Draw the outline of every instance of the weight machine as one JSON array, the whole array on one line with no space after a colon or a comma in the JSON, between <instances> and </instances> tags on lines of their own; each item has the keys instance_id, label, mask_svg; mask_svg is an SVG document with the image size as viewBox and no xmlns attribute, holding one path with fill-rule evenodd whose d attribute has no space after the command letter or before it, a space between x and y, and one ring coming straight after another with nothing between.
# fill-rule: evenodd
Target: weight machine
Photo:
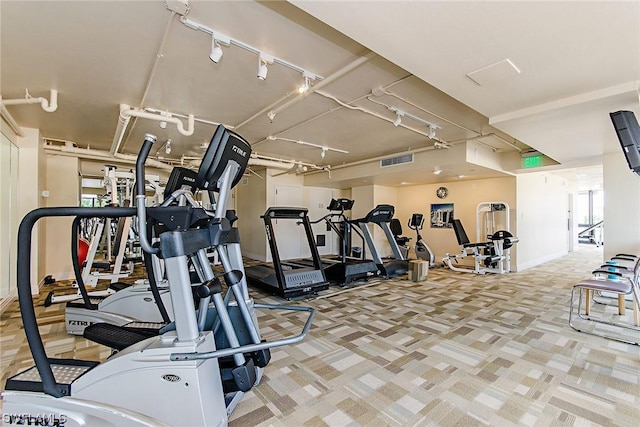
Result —
<instances>
[{"instance_id":1,"label":"weight machine","mask_svg":"<svg viewBox=\"0 0 640 427\"><path fill-rule=\"evenodd\" d=\"M476 233L478 242L471 243L459 219L453 219L452 224L458 243L462 248L462 252L456 255L446 254L442 261L444 265L454 271L481 274L491 273L500 274L510 272L510 248L520 240L509 232L510 217L508 204L504 202L482 202L477 207L477 222ZM473 257L474 261L473 269L455 266L452 262L452 258L457 264L459 260L469 256Z\"/></svg>"}]
</instances>

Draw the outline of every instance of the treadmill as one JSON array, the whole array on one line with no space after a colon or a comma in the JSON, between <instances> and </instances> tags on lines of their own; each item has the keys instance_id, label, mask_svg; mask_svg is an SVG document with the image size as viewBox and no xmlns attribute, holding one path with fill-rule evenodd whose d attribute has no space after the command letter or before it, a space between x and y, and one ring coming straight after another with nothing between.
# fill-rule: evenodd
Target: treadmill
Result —
<instances>
[{"instance_id":1,"label":"treadmill","mask_svg":"<svg viewBox=\"0 0 640 427\"><path fill-rule=\"evenodd\" d=\"M364 241L365 239L357 227L353 229L351 222L344 214L345 211L353 209L354 200L343 198L332 199L327 209L331 212L314 223L324 220L329 227L340 237L341 248L339 257L335 258L322 258L323 265L325 274L330 283L345 286L357 281L366 280L371 277L377 276L380 272L377 265L371 260L355 258L347 255L350 251L350 247L349 240L351 236L351 230L355 231Z\"/></svg>"},{"instance_id":2,"label":"treadmill","mask_svg":"<svg viewBox=\"0 0 640 427\"><path fill-rule=\"evenodd\" d=\"M248 284L261 288L275 295L288 299L309 295L315 295L319 291L327 289L329 285L323 269L308 216L308 209L296 207L272 207L267 209L261 217L264 221L266 233L273 261L273 266L262 264L245 268ZM294 220L303 224L312 256L312 266L307 266L293 263L284 262L280 259L275 232L273 225L273 220Z\"/></svg>"},{"instance_id":3,"label":"treadmill","mask_svg":"<svg viewBox=\"0 0 640 427\"><path fill-rule=\"evenodd\" d=\"M382 275L389 278L405 274L408 272L409 263L405 256L403 256L391 230L389 225L395 212L395 208L392 205L382 204L377 206L367 214L364 218L352 220L353 223L357 224L365 238L368 247L371 253L373 260L380 270ZM384 262L380 256L375 245L372 235L368 228L367 224L376 224L383 230L394 255L394 259Z\"/></svg>"}]
</instances>

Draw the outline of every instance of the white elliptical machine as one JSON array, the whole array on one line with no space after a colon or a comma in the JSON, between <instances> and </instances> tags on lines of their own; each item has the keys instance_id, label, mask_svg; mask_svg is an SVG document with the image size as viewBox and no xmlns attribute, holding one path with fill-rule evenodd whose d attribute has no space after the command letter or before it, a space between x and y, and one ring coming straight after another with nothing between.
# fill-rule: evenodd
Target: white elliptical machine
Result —
<instances>
[{"instance_id":1,"label":"white elliptical machine","mask_svg":"<svg viewBox=\"0 0 640 427\"><path fill-rule=\"evenodd\" d=\"M292 344L301 341L309 331L314 313L312 308L295 306L277 306L254 304L254 308L278 309L308 312L308 317L300 335L271 342L256 341L257 323L240 286L243 282L241 270L235 269L228 257L234 252L223 247L231 226L225 215L230 190L241 178L251 151L250 145L237 134L218 126L198 173L198 187L220 192L215 212L209 213L193 206L145 207L144 192L139 191L137 208L85 208L69 207L36 209L25 216L20 225L18 235L18 293L22 319L35 366L8 379L3 394L3 423L7 425L25 423L37 420L42 425L84 426L89 425L134 426L225 426L228 422L228 414L238 399L228 399L224 392L219 359L231 355L236 366L233 373L237 384L244 389L250 388L260 379L250 363L254 354L263 354L273 347ZM111 356L103 362L48 358L38 328L30 287L31 241L32 229L39 219L47 217L76 216L104 216L115 217L138 216L141 247L148 253L156 253L164 259L175 317L175 330L139 342ZM228 262L223 262L226 278L235 295L243 295L235 300L242 317L249 326L245 344L237 335L221 294L220 280L215 276L199 285L200 308L205 307L213 299L217 316L216 322L224 331L230 346L217 349L213 331L203 327L210 310L202 309L196 313L189 275L188 257L199 256L210 246L215 246ZM147 239L145 223L148 216L162 219L170 230L160 234L160 247L153 247ZM144 162L157 138L147 134L136 164L138 183L144 183Z\"/></svg>"}]
</instances>

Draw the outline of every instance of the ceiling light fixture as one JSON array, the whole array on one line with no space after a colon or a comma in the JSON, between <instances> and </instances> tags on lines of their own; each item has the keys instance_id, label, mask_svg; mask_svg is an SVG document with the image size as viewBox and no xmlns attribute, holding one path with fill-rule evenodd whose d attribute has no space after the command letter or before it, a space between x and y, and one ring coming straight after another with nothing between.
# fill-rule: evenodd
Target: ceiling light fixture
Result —
<instances>
[{"instance_id":1,"label":"ceiling light fixture","mask_svg":"<svg viewBox=\"0 0 640 427\"><path fill-rule=\"evenodd\" d=\"M387 109L397 114L397 118L393 122L393 126L399 126L401 122L403 117L407 117L413 120L425 125L429 127L429 132L427 135L430 139L434 139L436 135L436 130L441 127L426 120L407 112L395 107L385 105ZM377 103L383 105L385 104L379 103Z\"/></svg>"},{"instance_id":2,"label":"ceiling light fixture","mask_svg":"<svg viewBox=\"0 0 640 427\"><path fill-rule=\"evenodd\" d=\"M257 78L261 80L266 80L268 71L267 65L269 64L273 64L273 57L271 57L265 54L261 53L259 54L258 65Z\"/></svg>"},{"instance_id":3,"label":"ceiling light fixture","mask_svg":"<svg viewBox=\"0 0 640 427\"><path fill-rule=\"evenodd\" d=\"M402 116L405 115L399 111L396 111L397 117L393 122L393 125L396 127L400 125L402 120Z\"/></svg>"},{"instance_id":4,"label":"ceiling light fixture","mask_svg":"<svg viewBox=\"0 0 640 427\"><path fill-rule=\"evenodd\" d=\"M266 79L266 66L276 63L302 74L308 84L313 81L323 79L323 77L307 70L297 65L282 59L266 53L242 41L232 38L227 35L218 32L206 26L182 16L180 20L184 25L194 30L203 32L209 34L212 38L211 53L209 57L214 63L218 62L222 56L222 50L219 45L227 46L234 45L241 48L258 55L266 61L260 60L258 66L258 77L262 80Z\"/></svg>"},{"instance_id":5,"label":"ceiling light fixture","mask_svg":"<svg viewBox=\"0 0 640 427\"><path fill-rule=\"evenodd\" d=\"M309 77L306 72L302 74L304 75L303 76L304 81L298 88L298 93L302 94L307 92L309 90L310 86L310 82Z\"/></svg>"},{"instance_id":6,"label":"ceiling light fixture","mask_svg":"<svg viewBox=\"0 0 640 427\"><path fill-rule=\"evenodd\" d=\"M438 175L442 173L442 170L440 169L434 169L433 174Z\"/></svg>"},{"instance_id":7,"label":"ceiling light fixture","mask_svg":"<svg viewBox=\"0 0 640 427\"><path fill-rule=\"evenodd\" d=\"M223 52L220 46L214 37L213 39L212 37L212 48L210 56L209 55L210 60L214 62L214 63L218 63L221 58L223 54Z\"/></svg>"},{"instance_id":8,"label":"ceiling light fixture","mask_svg":"<svg viewBox=\"0 0 640 427\"><path fill-rule=\"evenodd\" d=\"M430 139L434 139L435 137L436 132L436 128L434 125L430 124L429 127L429 131L428 136Z\"/></svg>"},{"instance_id":9,"label":"ceiling light fixture","mask_svg":"<svg viewBox=\"0 0 640 427\"><path fill-rule=\"evenodd\" d=\"M213 31L211 39L211 52L209 56L210 60L215 63L218 63L223 55L223 52L220 46L221 44L225 46L230 46L230 40L227 36Z\"/></svg>"},{"instance_id":10,"label":"ceiling light fixture","mask_svg":"<svg viewBox=\"0 0 640 427\"><path fill-rule=\"evenodd\" d=\"M172 149L171 146L171 139L168 139L165 145L165 152L166 154L170 154Z\"/></svg>"}]
</instances>

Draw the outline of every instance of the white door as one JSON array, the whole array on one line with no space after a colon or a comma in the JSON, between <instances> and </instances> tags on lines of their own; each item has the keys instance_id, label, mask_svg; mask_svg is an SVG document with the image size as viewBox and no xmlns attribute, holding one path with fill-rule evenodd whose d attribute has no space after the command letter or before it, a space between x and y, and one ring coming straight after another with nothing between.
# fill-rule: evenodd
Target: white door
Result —
<instances>
[{"instance_id":1,"label":"white door","mask_svg":"<svg viewBox=\"0 0 640 427\"><path fill-rule=\"evenodd\" d=\"M573 211L574 201L574 196L572 192L568 194L567 219L567 232L568 252L573 252L575 249L575 244L576 236L575 232Z\"/></svg>"},{"instance_id":2,"label":"white door","mask_svg":"<svg viewBox=\"0 0 640 427\"><path fill-rule=\"evenodd\" d=\"M308 188L308 204L309 216L311 221L316 221L329 213L327 208L333 196L333 192L331 189L319 188ZM326 255L337 254L337 248L336 241L337 235L331 228L327 228L328 224L323 220L312 225L315 240L317 244L317 248L320 256ZM303 245L303 249L304 257L311 257L308 245Z\"/></svg>"},{"instance_id":3,"label":"white door","mask_svg":"<svg viewBox=\"0 0 640 427\"><path fill-rule=\"evenodd\" d=\"M303 257L302 246L306 244L306 237L303 226L296 223L299 222L290 218L285 220L274 220L274 228L278 250L281 260L294 259ZM303 207L303 188L300 186L278 185L275 190L275 207Z\"/></svg>"},{"instance_id":4,"label":"white door","mask_svg":"<svg viewBox=\"0 0 640 427\"><path fill-rule=\"evenodd\" d=\"M16 282L16 236L18 227L17 208L17 181L18 149L4 134L0 134L0 300L8 296L12 288Z\"/></svg>"}]
</instances>

